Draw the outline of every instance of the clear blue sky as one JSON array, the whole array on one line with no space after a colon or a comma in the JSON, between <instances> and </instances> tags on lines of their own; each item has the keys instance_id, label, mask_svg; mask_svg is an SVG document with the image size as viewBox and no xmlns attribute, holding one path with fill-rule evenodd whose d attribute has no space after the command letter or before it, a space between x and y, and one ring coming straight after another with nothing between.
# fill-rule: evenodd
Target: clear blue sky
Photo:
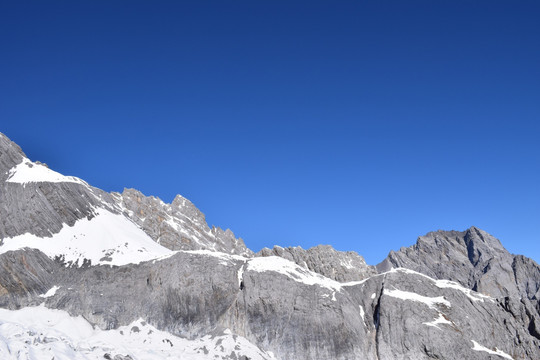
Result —
<instances>
[{"instance_id":1,"label":"clear blue sky","mask_svg":"<svg viewBox=\"0 0 540 360\"><path fill-rule=\"evenodd\" d=\"M525 254L540 262L540 1L357 1L2 1L0 5L0 130L21 145L31 159L43 161L64 174L77 176L110 192L132 187L170 202L178 192L191 200L206 214L209 224L231 229L254 250L273 245L310 247L321 243L361 253L371 265L379 263L391 249L412 245L418 236L437 229L462 230L474 225L496 235L511 252Z\"/></svg>"}]
</instances>

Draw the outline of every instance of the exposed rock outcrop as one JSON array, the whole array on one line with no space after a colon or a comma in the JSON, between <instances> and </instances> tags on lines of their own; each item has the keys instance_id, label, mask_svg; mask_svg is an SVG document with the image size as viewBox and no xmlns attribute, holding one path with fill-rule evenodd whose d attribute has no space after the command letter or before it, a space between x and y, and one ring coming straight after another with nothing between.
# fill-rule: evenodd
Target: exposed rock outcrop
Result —
<instances>
[{"instance_id":1,"label":"exposed rock outcrop","mask_svg":"<svg viewBox=\"0 0 540 360\"><path fill-rule=\"evenodd\" d=\"M145 196L140 192L134 189L125 189L122 194L118 193L112 193L116 203L122 210L124 214L134 221L155 241L167 248L173 250L209 250L248 256L252 256L252 251L247 249L242 239L236 238L231 230L225 230L215 227L210 228L206 222L204 214L187 199L178 194L171 204L166 204L158 198Z\"/></svg>"},{"instance_id":2,"label":"exposed rock outcrop","mask_svg":"<svg viewBox=\"0 0 540 360\"><path fill-rule=\"evenodd\" d=\"M498 298L506 297L515 299L524 298L533 302L533 307L538 308L538 302L540 298L540 267L532 260L523 256L510 254L495 237L476 227L472 227L463 232L453 231L442 231L432 232L419 238L416 244L408 248L403 248L396 252L392 251L384 261L376 266L381 271L387 271L392 268L401 267L408 268L438 279L447 279L455 281L470 289Z\"/></svg>"},{"instance_id":3,"label":"exposed rock outcrop","mask_svg":"<svg viewBox=\"0 0 540 360\"><path fill-rule=\"evenodd\" d=\"M344 252L336 251L331 245L319 245L306 250L299 247L290 247L284 248L276 245L273 249L263 248L256 256L278 256L291 261L307 269L339 282L355 281L364 279L377 273L375 267L367 265L363 257L353 251Z\"/></svg>"}]
</instances>

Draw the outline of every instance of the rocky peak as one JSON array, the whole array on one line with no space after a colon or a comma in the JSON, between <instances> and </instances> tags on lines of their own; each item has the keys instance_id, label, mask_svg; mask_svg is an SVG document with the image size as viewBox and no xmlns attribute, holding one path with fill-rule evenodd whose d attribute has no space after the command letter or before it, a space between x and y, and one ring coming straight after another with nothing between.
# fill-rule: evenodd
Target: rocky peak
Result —
<instances>
[{"instance_id":1,"label":"rocky peak","mask_svg":"<svg viewBox=\"0 0 540 360\"><path fill-rule=\"evenodd\" d=\"M4 181L7 179L9 170L21 162L26 156L19 146L15 143L10 140L6 135L0 133L0 181Z\"/></svg>"},{"instance_id":2,"label":"rocky peak","mask_svg":"<svg viewBox=\"0 0 540 360\"><path fill-rule=\"evenodd\" d=\"M190 201L180 195L176 196L170 205L156 197L146 196L136 189L124 189L123 193L113 193L114 198L122 212L136 223L155 241L167 248L173 250L209 250L252 257L252 252L247 248L242 240L235 237L232 231L214 227L210 228L206 222L204 214Z\"/></svg>"},{"instance_id":3,"label":"rocky peak","mask_svg":"<svg viewBox=\"0 0 540 360\"><path fill-rule=\"evenodd\" d=\"M171 202L172 210L177 214L183 216L200 225L206 225L206 221L205 216L191 201L182 196L178 194L175 197L172 203Z\"/></svg>"},{"instance_id":4,"label":"rocky peak","mask_svg":"<svg viewBox=\"0 0 540 360\"><path fill-rule=\"evenodd\" d=\"M502 254L503 256L507 252L502 245L499 240L486 232L473 226L465 231L463 238L465 244L467 248L468 256L471 263L475 266L480 263L488 261L493 258Z\"/></svg>"},{"instance_id":5,"label":"rocky peak","mask_svg":"<svg viewBox=\"0 0 540 360\"><path fill-rule=\"evenodd\" d=\"M391 251L386 259L377 265L377 269L381 272L400 267L411 269L438 279L447 279L456 281L473 290L495 297L524 297L534 300L533 295L536 291L526 290L531 288L530 279L523 279L521 267L538 267L537 263L533 265L519 261L503 247L500 241L488 233L475 227L472 227L463 232L455 231L443 231L431 232L423 236L419 237L416 244L407 248L402 248L397 252ZM533 280L534 284L533 289L540 287L540 276L536 276ZM526 272L531 273L530 269Z\"/></svg>"},{"instance_id":6,"label":"rocky peak","mask_svg":"<svg viewBox=\"0 0 540 360\"><path fill-rule=\"evenodd\" d=\"M9 238L28 233L40 237L49 237L59 232L65 225L72 226L77 221L84 218L92 218L95 214L97 208L105 208L114 212L111 196L97 188L93 188L80 179L60 174L50 169L45 165L39 162L33 162L27 158L19 146L11 141L4 135L0 133L0 204L0 238Z\"/></svg>"},{"instance_id":7,"label":"rocky peak","mask_svg":"<svg viewBox=\"0 0 540 360\"><path fill-rule=\"evenodd\" d=\"M116 214L122 213L138 225L155 241L169 249L176 250L210 250L249 256L253 254L245 245L242 239L237 239L231 231L214 227L210 228L206 222L204 214L195 207L192 202L180 195L176 196L172 204L166 204L157 197L147 196L134 189L125 189L122 194L116 193L109 194L99 189L90 186L81 179L60 174L39 162L33 162L27 158L18 145L11 141L4 135L0 133L0 201L4 206L0 208L0 238L8 238L27 233L42 237L50 237L58 233L66 226L71 227L80 219L93 218L100 208Z\"/></svg>"}]
</instances>

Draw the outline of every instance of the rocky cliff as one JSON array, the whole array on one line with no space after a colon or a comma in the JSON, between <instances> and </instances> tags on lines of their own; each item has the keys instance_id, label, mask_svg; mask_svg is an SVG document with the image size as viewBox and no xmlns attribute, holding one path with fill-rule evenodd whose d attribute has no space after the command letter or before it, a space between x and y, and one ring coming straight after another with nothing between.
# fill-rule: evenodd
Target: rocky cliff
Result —
<instances>
[{"instance_id":1,"label":"rocky cliff","mask_svg":"<svg viewBox=\"0 0 540 360\"><path fill-rule=\"evenodd\" d=\"M134 221L155 241L167 248L173 250L209 250L249 256L253 255L252 251L247 249L242 239L236 238L231 230L225 230L215 227L210 228L206 222L204 214L187 199L178 194L170 205L155 197L147 197L135 189L126 189L121 193L112 193L115 201L125 215Z\"/></svg>"},{"instance_id":2,"label":"rocky cliff","mask_svg":"<svg viewBox=\"0 0 540 360\"><path fill-rule=\"evenodd\" d=\"M353 252L339 252L326 245L310 249L273 247L254 254L231 231L208 227L203 214L188 200L178 195L170 205L132 189L110 194L93 187L78 178L64 176L36 162L30 161L16 144L0 134L0 358L9 359L225 359L540 359L539 302L540 266L528 258L509 254L497 239L474 227L463 232L438 231L419 238L415 246L391 253L378 267L368 266L360 255Z\"/></svg>"}]
</instances>

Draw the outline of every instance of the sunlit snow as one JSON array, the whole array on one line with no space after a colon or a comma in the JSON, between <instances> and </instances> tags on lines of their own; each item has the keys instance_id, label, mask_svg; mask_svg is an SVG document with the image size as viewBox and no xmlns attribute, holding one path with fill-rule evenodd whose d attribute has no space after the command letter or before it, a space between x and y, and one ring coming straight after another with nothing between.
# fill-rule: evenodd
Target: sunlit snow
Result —
<instances>
[{"instance_id":1,"label":"sunlit snow","mask_svg":"<svg viewBox=\"0 0 540 360\"><path fill-rule=\"evenodd\" d=\"M25 184L25 183L40 182L67 182L76 183L87 186L87 184L82 180L76 177L69 176L65 176L48 168L44 165L32 162L25 157L22 162L17 165L9 171L7 182Z\"/></svg>"},{"instance_id":2,"label":"sunlit snow","mask_svg":"<svg viewBox=\"0 0 540 360\"><path fill-rule=\"evenodd\" d=\"M335 291L341 291L341 284L317 273L307 270L288 260L275 256L270 256L268 257L262 257L250 259L248 262L247 270L250 271L263 272L270 271L282 274L287 276L295 281L310 285L316 285L328 288ZM333 294L333 299L335 299L335 294Z\"/></svg>"},{"instance_id":3,"label":"sunlit snow","mask_svg":"<svg viewBox=\"0 0 540 360\"><path fill-rule=\"evenodd\" d=\"M131 263L138 263L170 255L173 252L156 243L135 224L122 215L112 213L104 209L96 209L96 216L89 220L85 218L78 220L72 227L65 225L60 232L48 238L42 238L28 233L11 238L3 238L3 244L0 248L0 254L8 251L29 248L39 249L49 257L54 258L58 256L63 257L65 262L82 266L85 259L90 260L92 265L102 264L115 265L123 265Z\"/></svg>"},{"instance_id":4,"label":"sunlit snow","mask_svg":"<svg viewBox=\"0 0 540 360\"><path fill-rule=\"evenodd\" d=\"M50 289L44 294L39 295L39 297L46 298L47 298L51 297L55 295L57 290L60 289L60 286L54 286Z\"/></svg>"},{"instance_id":5,"label":"sunlit snow","mask_svg":"<svg viewBox=\"0 0 540 360\"><path fill-rule=\"evenodd\" d=\"M458 283L453 281L447 280L438 280L430 277L426 275L409 269L403 268L391 269L390 272L400 272L415 275L421 276L430 280L434 282L437 287L442 288L449 288L460 291L466 295L470 299L474 301L484 301L484 299L488 299L494 302L494 299L489 296L476 292L470 289L464 287Z\"/></svg>"},{"instance_id":6,"label":"sunlit snow","mask_svg":"<svg viewBox=\"0 0 540 360\"><path fill-rule=\"evenodd\" d=\"M461 291L470 299L474 301L479 301L483 302L485 298L494 302L495 300L489 296L482 294L466 288L455 282L448 280L434 280L437 287L442 288L449 288Z\"/></svg>"},{"instance_id":7,"label":"sunlit snow","mask_svg":"<svg viewBox=\"0 0 540 360\"><path fill-rule=\"evenodd\" d=\"M239 359L242 354L253 360L270 360L275 358L270 354L264 352L244 338L233 334L229 330L218 336L207 336L193 340L183 339L159 330L140 319L127 326L112 330L105 331L95 328L82 317L72 317L65 311L49 309L42 306L25 308L13 311L0 309L0 359L5 360L25 359L32 360L90 360L104 359L107 353L111 359L118 355L129 356L134 359L143 360L183 359L188 360L221 359L234 353Z\"/></svg>"},{"instance_id":8,"label":"sunlit snow","mask_svg":"<svg viewBox=\"0 0 540 360\"><path fill-rule=\"evenodd\" d=\"M472 339L473 346L472 350L485 352L490 354L499 356L504 358L513 360L513 358L508 354L496 348L493 350L490 349L481 345Z\"/></svg>"},{"instance_id":9,"label":"sunlit snow","mask_svg":"<svg viewBox=\"0 0 540 360\"><path fill-rule=\"evenodd\" d=\"M438 316L438 318L433 321L429 322L424 322L423 324L425 325L434 327L440 330L442 329L437 325L441 324L445 324L452 325L452 322L451 322L444 317L443 314L439 313Z\"/></svg>"},{"instance_id":10,"label":"sunlit snow","mask_svg":"<svg viewBox=\"0 0 540 360\"><path fill-rule=\"evenodd\" d=\"M396 298L404 300L409 300L423 303L427 305L431 308L435 308L435 305L440 304L450 307L451 306L450 302L446 300L443 296L431 297L423 296L413 292L409 292L396 289L389 290L384 288L383 294Z\"/></svg>"}]
</instances>

